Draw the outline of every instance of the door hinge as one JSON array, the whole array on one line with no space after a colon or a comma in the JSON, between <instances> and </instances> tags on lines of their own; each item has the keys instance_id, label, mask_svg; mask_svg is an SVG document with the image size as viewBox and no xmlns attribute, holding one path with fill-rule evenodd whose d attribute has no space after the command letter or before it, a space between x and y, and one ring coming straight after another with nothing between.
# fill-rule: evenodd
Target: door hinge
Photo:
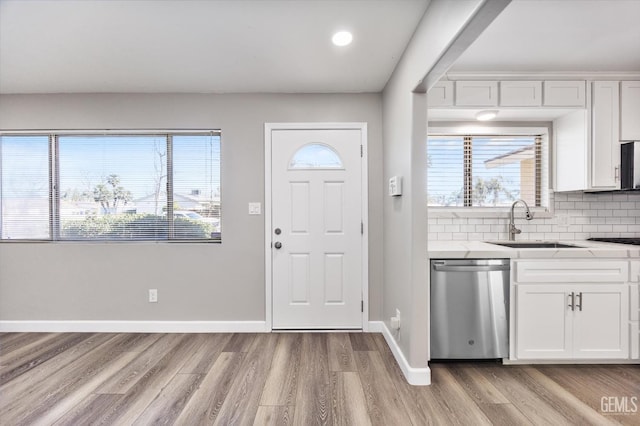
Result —
<instances>
[{"instance_id":1,"label":"door hinge","mask_svg":"<svg viewBox=\"0 0 640 426\"><path fill-rule=\"evenodd\" d=\"M361 311L363 314L364 310L364 302L365 301L361 300Z\"/></svg>"},{"instance_id":2,"label":"door hinge","mask_svg":"<svg viewBox=\"0 0 640 426\"><path fill-rule=\"evenodd\" d=\"M360 149L361 159L363 156L363 145L360 145Z\"/></svg>"}]
</instances>

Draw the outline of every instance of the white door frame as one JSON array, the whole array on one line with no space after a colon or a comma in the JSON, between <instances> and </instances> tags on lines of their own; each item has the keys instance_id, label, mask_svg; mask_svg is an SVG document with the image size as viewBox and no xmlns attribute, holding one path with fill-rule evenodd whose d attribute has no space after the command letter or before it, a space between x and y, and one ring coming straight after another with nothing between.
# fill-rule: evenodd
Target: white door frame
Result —
<instances>
[{"instance_id":1,"label":"white door frame","mask_svg":"<svg viewBox=\"0 0 640 426\"><path fill-rule=\"evenodd\" d=\"M362 242L362 298L363 302L362 323L363 332L369 331L368 312L368 290L369 284L368 273L368 166L367 123L348 122L342 123L331 122L329 123L265 123L265 207L264 211L265 219L265 308L266 331L272 331L272 258L272 201L271 197L272 191L272 131L277 130L344 130L351 129L360 130L361 134L362 155L361 166L361 182L362 192L361 197L363 229Z\"/></svg>"}]
</instances>

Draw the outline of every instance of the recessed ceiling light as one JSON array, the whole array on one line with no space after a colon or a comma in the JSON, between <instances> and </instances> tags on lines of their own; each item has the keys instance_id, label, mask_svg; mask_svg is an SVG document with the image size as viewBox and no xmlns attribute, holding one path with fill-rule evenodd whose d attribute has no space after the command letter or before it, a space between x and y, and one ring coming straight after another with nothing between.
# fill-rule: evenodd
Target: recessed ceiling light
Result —
<instances>
[{"instance_id":1,"label":"recessed ceiling light","mask_svg":"<svg viewBox=\"0 0 640 426\"><path fill-rule=\"evenodd\" d=\"M335 33L332 37L332 41L334 45L339 46L344 46L348 45L352 42L353 38L352 34L350 32L346 31L340 31Z\"/></svg>"},{"instance_id":2,"label":"recessed ceiling light","mask_svg":"<svg viewBox=\"0 0 640 426\"><path fill-rule=\"evenodd\" d=\"M479 121L484 121L493 120L498 115L498 111L496 110L485 110L478 112L476 115L476 119Z\"/></svg>"}]
</instances>

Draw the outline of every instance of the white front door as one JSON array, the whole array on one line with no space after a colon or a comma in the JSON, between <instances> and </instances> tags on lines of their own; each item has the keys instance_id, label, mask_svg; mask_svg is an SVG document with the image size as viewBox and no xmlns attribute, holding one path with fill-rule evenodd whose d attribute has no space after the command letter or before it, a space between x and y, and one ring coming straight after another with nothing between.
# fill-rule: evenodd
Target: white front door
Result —
<instances>
[{"instance_id":1,"label":"white front door","mask_svg":"<svg viewBox=\"0 0 640 426\"><path fill-rule=\"evenodd\" d=\"M362 156L361 151L362 131L358 129L305 130L301 129L274 129L271 133L271 173L272 309L272 325L274 329L362 329L363 258L362 211Z\"/></svg>"}]
</instances>

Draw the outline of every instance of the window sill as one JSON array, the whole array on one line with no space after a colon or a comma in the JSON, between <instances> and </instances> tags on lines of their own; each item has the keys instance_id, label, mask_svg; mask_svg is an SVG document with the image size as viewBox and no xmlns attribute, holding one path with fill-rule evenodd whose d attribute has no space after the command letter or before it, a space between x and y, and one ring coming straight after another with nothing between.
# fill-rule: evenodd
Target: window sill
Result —
<instances>
[{"instance_id":1,"label":"window sill","mask_svg":"<svg viewBox=\"0 0 640 426\"><path fill-rule=\"evenodd\" d=\"M510 207L490 208L481 208L483 207L471 208L428 207L428 217L431 218L509 218L510 214ZM534 218L552 218L554 215L552 211L548 208L542 207L535 207L530 209L534 216ZM522 210L522 206L516 206L515 214L518 215L520 210Z\"/></svg>"},{"instance_id":2,"label":"window sill","mask_svg":"<svg viewBox=\"0 0 640 426\"><path fill-rule=\"evenodd\" d=\"M0 244L14 244L25 243L48 244L83 244L102 245L147 244L222 244L222 239L193 240L186 239L182 240L104 240L93 240L89 239L85 240L62 240L40 239L0 239Z\"/></svg>"}]
</instances>

